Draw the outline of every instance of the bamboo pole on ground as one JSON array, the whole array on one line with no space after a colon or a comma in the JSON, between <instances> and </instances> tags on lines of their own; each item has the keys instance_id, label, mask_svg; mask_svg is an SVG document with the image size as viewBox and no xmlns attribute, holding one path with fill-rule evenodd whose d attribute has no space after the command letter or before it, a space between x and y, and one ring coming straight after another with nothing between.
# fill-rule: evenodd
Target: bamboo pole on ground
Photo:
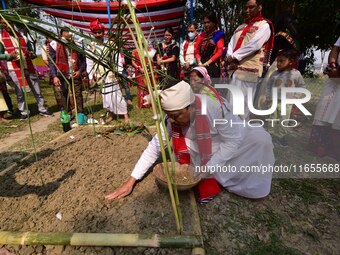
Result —
<instances>
[{"instance_id":1,"label":"bamboo pole on ground","mask_svg":"<svg viewBox=\"0 0 340 255\"><path fill-rule=\"evenodd\" d=\"M181 236L175 235L171 236L152 234L148 235L138 234L122 234L100 233L66 233L58 232L54 233L50 232L45 233L33 232L22 232L0 231L0 244L3 245L65 245L76 246L109 246L132 247L181 248L191 248L202 247L201 237L195 236Z\"/></svg>"},{"instance_id":2,"label":"bamboo pole on ground","mask_svg":"<svg viewBox=\"0 0 340 255\"><path fill-rule=\"evenodd\" d=\"M194 222L194 234L198 237L199 237L202 244L202 246L200 247L196 247L192 249L192 255L205 255L204 244L203 239L201 226L200 222L199 213L197 205L196 200L194 193L192 189L190 189L189 194L190 200L190 204L193 210L192 218Z\"/></svg>"}]
</instances>

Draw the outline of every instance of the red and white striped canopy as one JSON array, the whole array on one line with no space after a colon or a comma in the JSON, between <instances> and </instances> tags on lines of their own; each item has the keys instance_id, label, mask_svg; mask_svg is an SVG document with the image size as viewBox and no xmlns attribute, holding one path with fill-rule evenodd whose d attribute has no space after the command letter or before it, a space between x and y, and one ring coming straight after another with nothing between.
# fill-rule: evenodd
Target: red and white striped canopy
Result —
<instances>
[{"instance_id":1,"label":"red and white striped canopy","mask_svg":"<svg viewBox=\"0 0 340 255\"><path fill-rule=\"evenodd\" d=\"M163 37L164 28L171 27L177 32L184 16L185 8L185 0L140 0L136 2L136 15L140 23L145 36L149 35L151 29L153 30L151 33L151 38L159 39ZM105 1L97 2L62 1L47 0L25 0L26 2L41 6L43 10L51 15L61 19L69 24L86 32L90 32L89 23L97 18L105 25L106 29L109 29L109 19L107 9L107 5ZM111 2L110 7L111 16L110 17L112 23L115 20L121 7L119 2ZM128 29L126 28L124 32L128 35ZM113 29L117 26L113 25ZM126 14L128 11L126 8Z\"/></svg>"}]
</instances>

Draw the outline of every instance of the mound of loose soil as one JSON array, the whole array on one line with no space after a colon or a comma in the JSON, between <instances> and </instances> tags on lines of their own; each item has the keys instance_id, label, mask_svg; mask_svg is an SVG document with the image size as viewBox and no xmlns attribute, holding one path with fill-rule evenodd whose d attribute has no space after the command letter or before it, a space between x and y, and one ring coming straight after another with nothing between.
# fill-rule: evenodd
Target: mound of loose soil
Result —
<instances>
[{"instance_id":1,"label":"mound of loose soil","mask_svg":"<svg viewBox=\"0 0 340 255\"><path fill-rule=\"evenodd\" d=\"M104 196L112 191L128 178L132 169L148 142L143 135L127 136L119 136L108 133L95 134L92 129L77 129L55 142L49 144L38 156L39 162L25 162L11 171L0 173L0 230L24 231L141 233L176 234L176 229L168 192L158 187L155 183L153 174L148 175L144 180L136 185L134 192L126 198L116 201L105 201ZM255 201L239 197L224 191L208 204L199 206L199 210L206 253L210 255L239 254L306 254L310 255L325 254L338 254L340 249L340 224L339 220L340 210L340 179L273 179L271 194L263 200ZM66 255L91 254L95 255L130 254L146 255L157 254L191 254L191 250L142 248L47 246L13 246L7 245L3 247L19 255L52 255L59 254ZM306 129L297 139L292 138L289 149L275 149L277 164L304 163L312 163L337 164L316 157L303 149L307 147L310 130ZM187 194L182 192L180 197L186 233L192 233L192 212ZM61 220L55 216L61 216Z\"/></svg>"},{"instance_id":2,"label":"mound of loose soil","mask_svg":"<svg viewBox=\"0 0 340 255\"><path fill-rule=\"evenodd\" d=\"M132 195L118 201L105 201L104 196L111 192L128 178L142 151L146 148L148 141L144 135L135 135L131 137L124 135L115 135L111 133L95 133L91 127L72 131L61 139L52 143L40 153L38 162L26 162L21 166L1 176L0 197L1 204L0 211L1 230L12 231L57 232L90 232L160 234L176 234L176 227L172 211L168 192L159 188L155 183L153 174L149 174L135 189ZM6 248L18 254L102 254L159 254L190 254L191 250L166 250L138 248L67 247L40 246L34 247L6 246ZM192 211L189 205L189 196L182 193L181 198L185 229L186 234L194 233L191 219Z\"/></svg>"}]
</instances>

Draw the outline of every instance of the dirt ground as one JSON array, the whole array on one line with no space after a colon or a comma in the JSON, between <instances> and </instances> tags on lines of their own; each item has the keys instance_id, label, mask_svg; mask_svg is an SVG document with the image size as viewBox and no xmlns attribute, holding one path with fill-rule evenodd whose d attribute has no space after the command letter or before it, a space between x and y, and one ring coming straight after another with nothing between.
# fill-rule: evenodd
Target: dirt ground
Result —
<instances>
[{"instance_id":1,"label":"dirt ground","mask_svg":"<svg viewBox=\"0 0 340 255\"><path fill-rule=\"evenodd\" d=\"M21 166L1 176L0 200L1 230L52 232L88 232L121 233L164 234L176 234L176 227L167 191L159 188L156 184L152 173L148 176L135 189L132 195L125 199L118 201L106 201L103 197L127 179L140 154L147 145L148 139L142 135L137 135L130 137L123 135L119 136L112 134L94 134L92 129L86 128L82 130L74 130L59 141L53 142L40 153L38 162L27 161ZM190 254L190 250L165 250L155 253L153 249L110 248L52 247L13 247L6 246L7 249L17 254L141 254L140 252L147 254ZM187 202L183 208L185 233L193 233L192 221L190 216L193 212ZM182 194L181 199L189 202L189 195ZM62 218L60 220L56 216L59 212Z\"/></svg>"},{"instance_id":2,"label":"dirt ground","mask_svg":"<svg viewBox=\"0 0 340 255\"><path fill-rule=\"evenodd\" d=\"M1 139L0 148L0 153L3 152L7 151L8 148L12 146L16 143L19 142L29 136L30 136L30 131L29 126L25 126L20 132L16 132L11 134L7 137L5 139ZM42 118L37 122L32 123L32 129L33 133L36 133L41 132L47 129L48 125L49 125L59 119L59 112L54 114L54 115L55 116Z\"/></svg>"},{"instance_id":3,"label":"dirt ground","mask_svg":"<svg viewBox=\"0 0 340 255\"><path fill-rule=\"evenodd\" d=\"M123 135L118 136L111 133L94 133L93 129L76 129L65 135L61 139L47 145L38 155L39 162L27 161L7 173L0 173L0 229L4 231L77 232L141 233L148 234L177 234L168 192L156 186L152 172L136 186L132 195L118 201L106 201L103 197L128 178L132 169L148 142L147 136L137 135L131 137ZM211 202L199 208L206 254L338 254L340 235L339 181L317 180L300 181L274 180L271 195L266 199L259 201L253 201L241 198L224 191ZM191 254L191 250L177 249L89 247L51 246L31 246L7 245L0 248L5 248L15 254L26 255L37 254L60 255L91 254L95 255L110 254L182 254ZM180 197L185 229L185 233L193 233L192 212L187 194L182 192ZM314 189L322 186L322 191ZM59 213L61 219L55 217Z\"/></svg>"}]
</instances>

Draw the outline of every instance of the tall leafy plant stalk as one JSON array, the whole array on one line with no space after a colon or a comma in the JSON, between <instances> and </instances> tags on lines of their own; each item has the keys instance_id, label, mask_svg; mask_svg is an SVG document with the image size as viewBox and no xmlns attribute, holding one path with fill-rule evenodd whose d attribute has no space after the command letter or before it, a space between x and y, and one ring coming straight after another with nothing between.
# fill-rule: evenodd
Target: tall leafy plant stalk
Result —
<instances>
[{"instance_id":1,"label":"tall leafy plant stalk","mask_svg":"<svg viewBox=\"0 0 340 255\"><path fill-rule=\"evenodd\" d=\"M128 27L132 38L135 44L137 50L140 57L141 64L143 68L147 86L150 96L151 101L152 109L156 123L157 132L160 144L162 157L165 169L165 173L167 178L169 191L176 222L178 233L181 234L183 226L182 221L182 215L180 207L177 188L175 174L175 161L173 157L172 147L167 133L165 124L164 119L164 115L161 106L156 85L156 80L152 68L147 67L152 67L152 63L150 58L148 54L148 44L145 37L135 13L135 8L131 1L132 0L127 0L126 3L129 9L130 15L130 19L134 26L136 32L136 36L135 36L127 20L125 20L126 24ZM165 146L162 135L161 128L163 129L167 147L170 157L171 163L172 173L171 175L168 167ZM147 71L150 70L150 73Z\"/></svg>"},{"instance_id":2,"label":"tall leafy plant stalk","mask_svg":"<svg viewBox=\"0 0 340 255\"><path fill-rule=\"evenodd\" d=\"M71 49L102 65L108 71L106 72L112 71L116 77L129 80L121 76L117 71L116 63L109 58L103 58L103 56L97 56L82 48L75 44L66 42L60 39L57 35L50 31L42 25L53 27L61 28L63 27L40 19L19 15L14 15L15 11L13 10L8 10L4 11L0 11L0 13L4 19L11 21L19 25L23 25L30 31L34 31L40 34L51 38L56 41L65 45ZM119 18L125 22L129 29L132 37L136 46L137 50L141 57L141 63L144 70L148 70L148 66L152 66L151 61L147 54L148 49L148 45L135 14L135 10L130 0L127 4L130 12L130 17L128 18L117 17L119 22ZM166 162L165 146L161 134L161 125L164 131L166 131L166 127L164 122L164 118L160 103L153 70L152 69L150 74L145 73L146 83L151 97L152 109L153 111L162 152L163 161ZM168 135L164 132L166 140L166 144L172 164L171 173L168 168L168 164L165 164L166 175L168 179L168 185L172 206L175 216L176 224L178 232L182 233L182 216L180 208L177 187L175 181L175 167L172 150ZM114 44L105 44L98 42L109 48L109 52L117 52L117 47L123 44L117 37L113 37L114 41ZM96 39L72 29L70 29L71 32L88 41L92 41ZM137 38L134 34L131 27L129 27L130 21L132 21L135 27ZM69 88L72 85L67 82ZM155 90L155 95L153 94L153 90ZM148 61L144 61L146 57ZM39 44L41 42L37 40Z\"/></svg>"},{"instance_id":3,"label":"tall leafy plant stalk","mask_svg":"<svg viewBox=\"0 0 340 255\"><path fill-rule=\"evenodd\" d=\"M22 80L23 84L24 99L27 112L28 111L29 111L27 99L27 94L26 87L29 85L27 84L26 83L26 79L24 79L25 75L24 70L24 64L23 59L25 56L24 57L23 52L21 49L21 45L20 40L16 33L15 29L13 27L0 13L0 16L1 18L11 30L14 37L17 41L19 46L19 53L20 59L19 57L20 64L21 74L23 78ZM35 142L32 129L30 118L28 112L28 118L30 134L32 141L32 143L34 154L36 161L38 160L37 153L36 145Z\"/></svg>"},{"instance_id":4,"label":"tall leafy plant stalk","mask_svg":"<svg viewBox=\"0 0 340 255\"><path fill-rule=\"evenodd\" d=\"M75 87L73 75L71 75L71 82L72 94L73 98L74 106L75 113L76 123L79 123L78 120L77 102L75 92ZM73 65L70 65L70 73L73 74ZM70 56L72 56L73 52L72 48L71 50L70 48Z\"/></svg>"}]
</instances>

